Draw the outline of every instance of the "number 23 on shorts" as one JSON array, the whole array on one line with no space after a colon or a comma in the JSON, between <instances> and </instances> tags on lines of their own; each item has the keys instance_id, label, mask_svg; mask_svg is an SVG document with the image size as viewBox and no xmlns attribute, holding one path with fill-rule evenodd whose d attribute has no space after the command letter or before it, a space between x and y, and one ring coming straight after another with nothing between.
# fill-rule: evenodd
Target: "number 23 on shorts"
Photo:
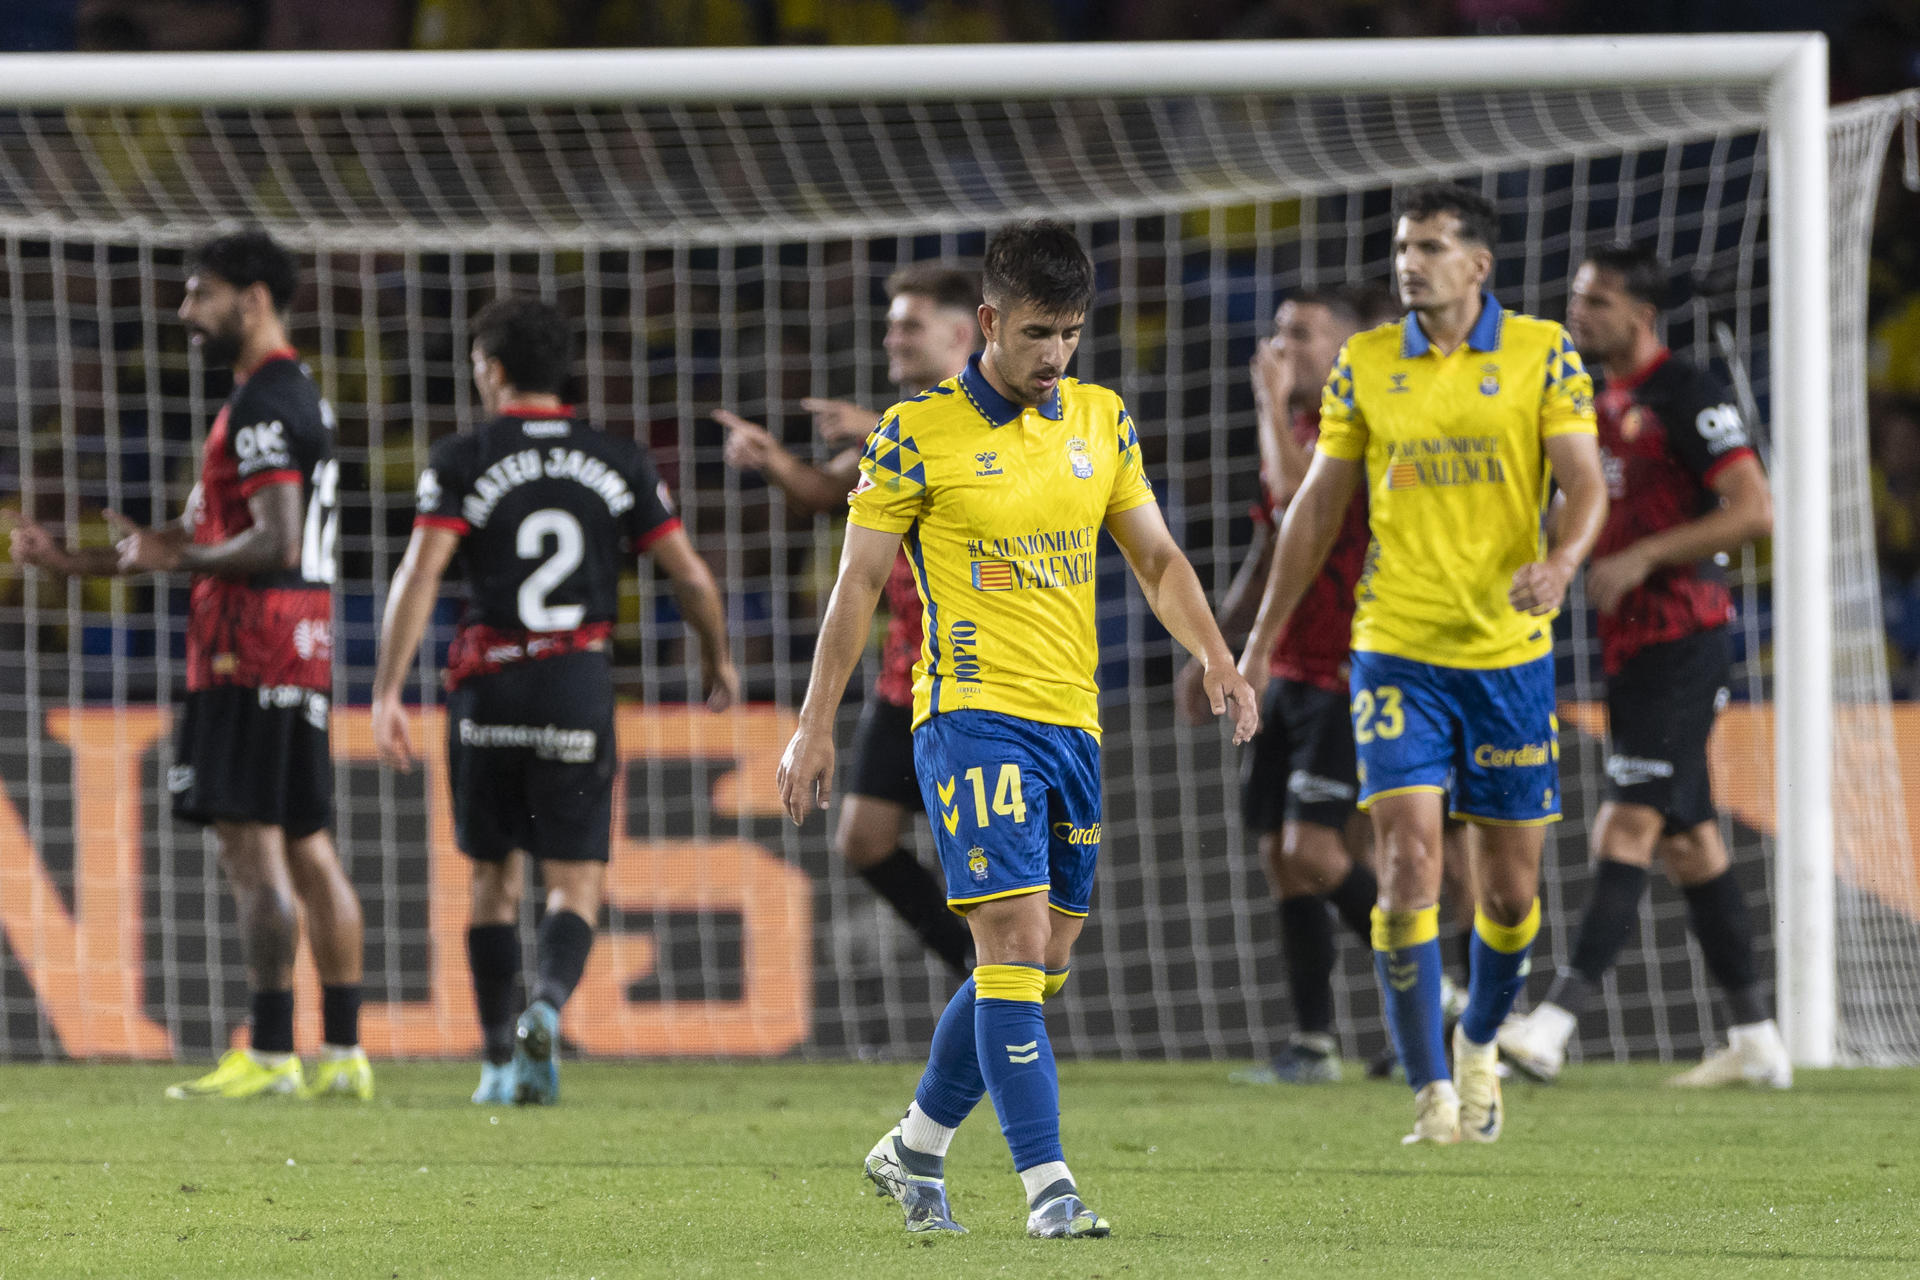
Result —
<instances>
[{"instance_id":1,"label":"number 23 on shorts","mask_svg":"<svg viewBox=\"0 0 1920 1280\"><path fill-rule=\"evenodd\" d=\"M1355 742L1364 745L1376 739L1390 740L1398 738L1405 730L1405 717L1402 705L1402 689L1390 685L1371 690L1361 689L1353 696L1350 707L1353 719Z\"/></svg>"}]
</instances>

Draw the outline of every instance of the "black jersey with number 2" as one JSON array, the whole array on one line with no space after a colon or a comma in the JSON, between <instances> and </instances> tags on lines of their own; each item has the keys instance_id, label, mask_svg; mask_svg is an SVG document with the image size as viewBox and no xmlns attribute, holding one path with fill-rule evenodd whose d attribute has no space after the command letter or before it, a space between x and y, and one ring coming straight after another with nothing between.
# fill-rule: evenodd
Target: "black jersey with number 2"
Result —
<instances>
[{"instance_id":1,"label":"black jersey with number 2","mask_svg":"<svg viewBox=\"0 0 1920 1280\"><path fill-rule=\"evenodd\" d=\"M574 418L570 410L509 409L479 428L437 441L418 483L416 524L451 530L462 538L456 561L468 584L469 600L449 662L449 684L519 661L602 646L615 617L620 569L630 556L680 527L667 491L644 448Z\"/></svg>"}]
</instances>

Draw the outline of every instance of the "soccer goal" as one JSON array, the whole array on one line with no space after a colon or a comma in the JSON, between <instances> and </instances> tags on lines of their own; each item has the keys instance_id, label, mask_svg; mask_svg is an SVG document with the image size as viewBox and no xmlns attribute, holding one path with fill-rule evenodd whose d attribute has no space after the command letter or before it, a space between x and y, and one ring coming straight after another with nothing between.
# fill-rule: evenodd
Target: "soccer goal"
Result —
<instances>
[{"instance_id":1,"label":"soccer goal","mask_svg":"<svg viewBox=\"0 0 1920 1280\"><path fill-rule=\"evenodd\" d=\"M1759 37L586 53L0 59L0 380L6 501L87 541L104 538L103 508L154 520L179 511L222 383L189 353L174 317L183 251L210 232L259 223L303 255L293 331L340 420L342 522L335 733L342 851L368 907L368 1045L391 1054L466 1055L478 1046L462 946L466 888L438 765L407 779L377 769L364 713L377 619L411 519L413 479L432 441L478 411L465 371L471 317L496 291L540 291L579 319L578 401L593 419L648 440L727 591L752 705L719 718L687 705L692 671L668 598L643 566L629 591L619 649L623 759L608 928L568 1016L567 1033L586 1053L916 1056L951 985L810 827L783 823L772 784L835 559L839 522L801 519L758 480L725 467L715 407L764 422L813 457L803 395L886 404L883 278L911 259L976 264L989 229L1017 215L1069 218L1095 255L1100 292L1075 372L1127 397L1169 522L1217 593L1243 553L1257 483L1248 357L1288 290L1385 280L1395 189L1434 177L1476 184L1503 215L1496 293L1507 306L1558 318L1581 253L1621 239L1651 241L1692 286L1665 317L1672 346L1729 374L1758 411L1778 501L1772 552L1737 562L1739 683L1714 749L1728 832L1749 891L1771 908L1782 1023L1800 1063L1920 1061L1920 889L1897 745L1908 719L1888 698L1868 502L1863 356L1868 223L1888 138L1909 101L1826 108L1825 44L1818 37ZM201 836L166 819L167 709L180 683L185 581L55 584L9 571L0 581L0 1057L161 1056L221 1046L246 1018L237 930ZM1268 1051L1289 1029L1272 909L1234 814L1236 757L1219 729L1178 726L1169 688L1179 657L1110 553L1102 576L1107 812L1097 904L1054 1029L1063 1054L1244 1057ZM1714 1036L1716 1016L1672 895L1657 890L1576 1054L1692 1057ZM1549 838L1541 967L1563 958L1586 879L1585 826L1600 797L1603 721L1591 617L1577 593L1560 627L1566 820ZM1368 961L1349 946L1335 989L1344 1051L1360 1055L1384 1042ZM423 662L416 689L434 741L438 692Z\"/></svg>"}]
</instances>

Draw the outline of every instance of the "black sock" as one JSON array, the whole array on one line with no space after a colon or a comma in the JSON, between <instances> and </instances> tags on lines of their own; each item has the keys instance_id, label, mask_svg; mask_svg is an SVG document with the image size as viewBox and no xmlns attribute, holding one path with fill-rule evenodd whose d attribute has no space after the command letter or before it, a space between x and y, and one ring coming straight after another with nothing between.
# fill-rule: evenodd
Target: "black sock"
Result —
<instances>
[{"instance_id":1,"label":"black sock","mask_svg":"<svg viewBox=\"0 0 1920 1280\"><path fill-rule=\"evenodd\" d=\"M972 937L963 920L948 909L943 885L906 849L897 849L880 861L859 871L870 888L889 903L897 914L943 962L957 973L965 974Z\"/></svg>"},{"instance_id":2,"label":"black sock","mask_svg":"<svg viewBox=\"0 0 1920 1280\"><path fill-rule=\"evenodd\" d=\"M1768 1019L1767 1001L1760 986L1753 953L1752 927L1745 898L1731 868L1714 879L1683 888L1690 927L1699 943L1708 969L1727 995L1731 1025L1744 1026Z\"/></svg>"},{"instance_id":3,"label":"black sock","mask_svg":"<svg viewBox=\"0 0 1920 1280\"><path fill-rule=\"evenodd\" d=\"M351 1047L359 1044L358 1020L362 1002L362 990L360 984L354 984L322 987L323 1042L336 1047Z\"/></svg>"},{"instance_id":4,"label":"black sock","mask_svg":"<svg viewBox=\"0 0 1920 1280\"><path fill-rule=\"evenodd\" d=\"M540 926L537 943L537 978L533 999L544 1001L557 1011L563 1008L579 981L594 940L593 926L581 916L571 911L562 910L550 913Z\"/></svg>"},{"instance_id":5,"label":"black sock","mask_svg":"<svg viewBox=\"0 0 1920 1280\"><path fill-rule=\"evenodd\" d=\"M467 934L467 949L487 1062L502 1064L512 1061L514 1044L514 987L520 973L520 947L517 926L497 924L470 927Z\"/></svg>"},{"instance_id":6,"label":"black sock","mask_svg":"<svg viewBox=\"0 0 1920 1280\"><path fill-rule=\"evenodd\" d=\"M1378 900L1378 882L1371 869L1355 863L1341 883L1325 894L1325 898L1346 925L1371 950L1371 914Z\"/></svg>"},{"instance_id":7,"label":"black sock","mask_svg":"<svg viewBox=\"0 0 1920 1280\"><path fill-rule=\"evenodd\" d=\"M1281 941L1295 1012L1297 1034L1327 1034L1332 1024L1331 976L1335 954L1335 942L1332 924L1325 899L1318 894L1282 899L1278 904L1281 926Z\"/></svg>"},{"instance_id":8,"label":"black sock","mask_svg":"<svg viewBox=\"0 0 1920 1280\"><path fill-rule=\"evenodd\" d=\"M292 990L254 991L251 996L251 1023L250 1044L256 1053L289 1054L294 1051L294 996Z\"/></svg>"},{"instance_id":9,"label":"black sock","mask_svg":"<svg viewBox=\"0 0 1920 1280\"><path fill-rule=\"evenodd\" d=\"M1571 970L1582 982L1577 985L1558 977L1547 999L1577 1016L1589 990L1601 980L1632 933L1647 880L1646 868L1604 859L1597 864L1591 893L1580 923L1571 958Z\"/></svg>"}]
</instances>

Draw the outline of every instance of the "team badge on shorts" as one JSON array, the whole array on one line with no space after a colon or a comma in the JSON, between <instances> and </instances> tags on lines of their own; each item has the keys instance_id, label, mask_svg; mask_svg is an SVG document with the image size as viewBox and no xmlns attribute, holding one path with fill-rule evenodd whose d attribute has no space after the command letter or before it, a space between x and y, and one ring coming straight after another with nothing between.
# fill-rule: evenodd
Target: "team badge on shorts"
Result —
<instances>
[{"instance_id":1,"label":"team badge on shorts","mask_svg":"<svg viewBox=\"0 0 1920 1280\"><path fill-rule=\"evenodd\" d=\"M1093 463L1084 441L1078 437L1072 437L1067 444L1067 451L1073 474L1079 479L1091 479L1094 473Z\"/></svg>"},{"instance_id":2,"label":"team badge on shorts","mask_svg":"<svg viewBox=\"0 0 1920 1280\"><path fill-rule=\"evenodd\" d=\"M977 845L968 850L967 865L974 880L978 883L983 883L987 881L989 874L989 867L988 860L983 849Z\"/></svg>"}]
</instances>

